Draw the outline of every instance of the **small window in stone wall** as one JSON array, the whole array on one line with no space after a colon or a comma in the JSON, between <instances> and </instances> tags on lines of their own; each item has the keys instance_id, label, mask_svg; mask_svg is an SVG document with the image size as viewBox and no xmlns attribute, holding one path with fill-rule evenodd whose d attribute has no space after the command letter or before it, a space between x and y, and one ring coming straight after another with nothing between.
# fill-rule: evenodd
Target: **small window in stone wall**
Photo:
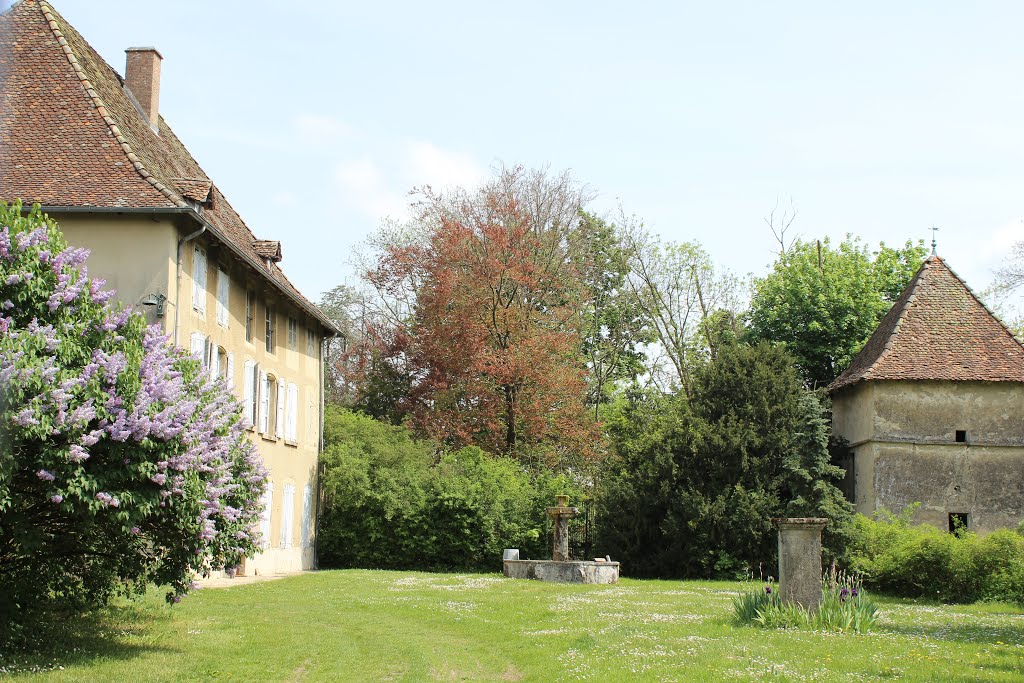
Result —
<instances>
[{"instance_id":1,"label":"small window in stone wall","mask_svg":"<svg viewBox=\"0 0 1024 683\"><path fill-rule=\"evenodd\" d=\"M970 529L970 517L969 513L963 513L951 512L948 516L948 529L950 533L956 533Z\"/></svg>"},{"instance_id":2,"label":"small window in stone wall","mask_svg":"<svg viewBox=\"0 0 1024 683\"><path fill-rule=\"evenodd\" d=\"M955 441L958 443L967 443L967 430L955 430Z\"/></svg>"}]
</instances>

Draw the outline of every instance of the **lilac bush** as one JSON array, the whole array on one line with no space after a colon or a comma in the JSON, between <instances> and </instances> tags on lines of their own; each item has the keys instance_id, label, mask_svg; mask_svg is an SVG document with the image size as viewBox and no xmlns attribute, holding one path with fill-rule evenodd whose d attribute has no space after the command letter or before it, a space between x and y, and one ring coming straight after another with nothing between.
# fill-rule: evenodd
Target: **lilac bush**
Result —
<instances>
[{"instance_id":1,"label":"lilac bush","mask_svg":"<svg viewBox=\"0 0 1024 683\"><path fill-rule=\"evenodd\" d=\"M102 280L90 279L84 264L88 251L69 247L54 223L35 208L23 217L20 205L0 204L0 611L15 614L52 604L80 608L104 604L115 592L134 593L152 582L170 586L169 599L175 602L188 591L197 573L234 564L258 548L257 522L267 475L257 451L245 436L240 404L219 380L211 380L196 360L133 312L111 307Z\"/></svg>"}]
</instances>

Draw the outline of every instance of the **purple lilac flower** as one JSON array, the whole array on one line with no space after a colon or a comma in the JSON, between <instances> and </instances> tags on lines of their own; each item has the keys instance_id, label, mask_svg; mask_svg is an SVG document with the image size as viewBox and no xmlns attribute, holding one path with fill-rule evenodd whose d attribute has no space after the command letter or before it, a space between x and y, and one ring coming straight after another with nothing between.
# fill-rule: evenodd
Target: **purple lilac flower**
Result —
<instances>
[{"instance_id":1,"label":"purple lilac flower","mask_svg":"<svg viewBox=\"0 0 1024 683\"><path fill-rule=\"evenodd\" d=\"M139 527L135 526L133 526L130 531L133 535L137 535L141 533L141 531Z\"/></svg>"},{"instance_id":2,"label":"purple lilac flower","mask_svg":"<svg viewBox=\"0 0 1024 683\"><path fill-rule=\"evenodd\" d=\"M18 425L24 427L34 426L39 424L39 422L34 416L34 410L31 408L27 408L14 415L14 422Z\"/></svg>"},{"instance_id":3,"label":"purple lilac flower","mask_svg":"<svg viewBox=\"0 0 1024 683\"><path fill-rule=\"evenodd\" d=\"M59 494L56 494L50 497L50 501L55 504L60 504L63 500L63 496Z\"/></svg>"},{"instance_id":4,"label":"purple lilac flower","mask_svg":"<svg viewBox=\"0 0 1024 683\"><path fill-rule=\"evenodd\" d=\"M75 463L81 463L88 459L90 455L86 449L77 444L72 444L69 449L69 459Z\"/></svg>"},{"instance_id":5,"label":"purple lilac flower","mask_svg":"<svg viewBox=\"0 0 1024 683\"><path fill-rule=\"evenodd\" d=\"M114 499L109 493L101 492L96 495L96 499L100 501L104 506L110 505Z\"/></svg>"},{"instance_id":6,"label":"purple lilac flower","mask_svg":"<svg viewBox=\"0 0 1024 683\"><path fill-rule=\"evenodd\" d=\"M38 478L44 481L51 482L55 480L55 476L50 472L44 469L40 469L36 474Z\"/></svg>"}]
</instances>

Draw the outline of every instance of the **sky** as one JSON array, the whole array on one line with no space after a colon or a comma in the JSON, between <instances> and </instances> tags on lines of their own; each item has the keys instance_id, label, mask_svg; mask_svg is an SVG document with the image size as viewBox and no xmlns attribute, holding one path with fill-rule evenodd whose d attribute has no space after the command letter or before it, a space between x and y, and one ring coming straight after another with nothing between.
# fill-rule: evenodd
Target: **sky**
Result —
<instances>
[{"instance_id":1,"label":"sky","mask_svg":"<svg viewBox=\"0 0 1024 683\"><path fill-rule=\"evenodd\" d=\"M160 112L259 238L283 240L284 270L309 298L358 276L349 255L385 218L408 216L408 193L414 186L476 186L499 163L567 170L596 193L595 211L634 215L665 240L701 242L718 264L740 275L766 273L777 245L764 220L772 210L796 209L791 235L839 240L847 233L890 245L937 236L939 253L976 290L985 289L1012 242L1024 239L1024 44L1019 35L1024 18L1022 3L622 2L329 2L53 0L52 5L122 74L127 46L156 46L163 55Z\"/></svg>"}]
</instances>

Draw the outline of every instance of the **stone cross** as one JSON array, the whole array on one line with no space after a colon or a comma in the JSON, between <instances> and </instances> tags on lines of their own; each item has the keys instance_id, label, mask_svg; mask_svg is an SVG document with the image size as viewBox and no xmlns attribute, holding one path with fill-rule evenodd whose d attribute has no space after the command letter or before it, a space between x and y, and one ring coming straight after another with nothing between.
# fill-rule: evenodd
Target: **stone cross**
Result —
<instances>
[{"instance_id":1,"label":"stone cross","mask_svg":"<svg viewBox=\"0 0 1024 683\"><path fill-rule=\"evenodd\" d=\"M821 534L828 521L826 518L783 518L771 520L779 531L779 590L782 601L796 603L807 609L814 611L819 607L822 597Z\"/></svg>"},{"instance_id":2,"label":"stone cross","mask_svg":"<svg viewBox=\"0 0 1024 683\"><path fill-rule=\"evenodd\" d=\"M568 521L579 513L578 508L568 506L568 496L559 494L556 498L556 506L547 508L547 514L554 519L554 539L552 560L557 561L569 561L569 556L568 544L569 542Z\"/></svg>"}]
</instances>

